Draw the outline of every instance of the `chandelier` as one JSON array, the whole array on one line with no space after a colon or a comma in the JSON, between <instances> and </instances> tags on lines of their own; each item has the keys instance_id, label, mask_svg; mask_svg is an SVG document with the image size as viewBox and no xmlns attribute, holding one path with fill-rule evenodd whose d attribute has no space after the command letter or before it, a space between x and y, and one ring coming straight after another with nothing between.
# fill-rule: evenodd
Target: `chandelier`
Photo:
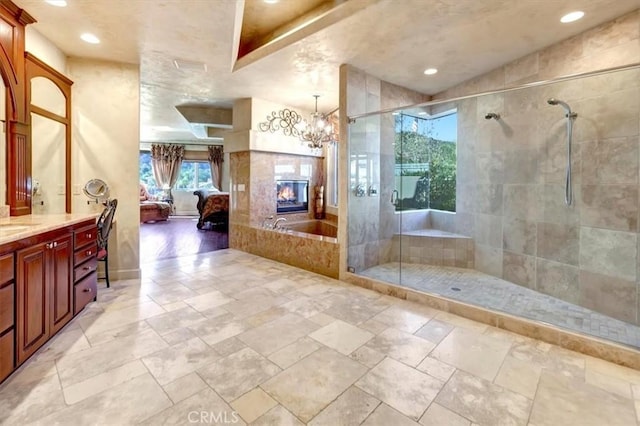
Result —
<instances>
[{"instance_id":1,"label":"chandelier","mask_svg":"<svg viewBox=\"0 0 640 426\"><path fill-rule=\"evenodd\" d=\"M313 95L315 99L315 110L311 115L310 120L303 119L302 116L295 111L288 109L284 109L277 112L274 111L267 116L267 121L259 123L259 129L264 132L269 131L273 133L280 130L287 136L297 137L310 148L315 149L321 149L324 143L333 143L338 139L335 133L329 117L335 110L326 115L319 112L317 107L319 95Z\"/></svg>"}]
</instances>

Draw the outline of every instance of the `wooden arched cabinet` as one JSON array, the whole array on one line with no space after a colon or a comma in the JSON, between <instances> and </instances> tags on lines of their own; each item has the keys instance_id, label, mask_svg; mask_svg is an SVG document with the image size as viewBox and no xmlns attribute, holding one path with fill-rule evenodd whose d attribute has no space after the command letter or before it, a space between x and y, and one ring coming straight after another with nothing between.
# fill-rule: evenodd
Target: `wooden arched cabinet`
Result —
<instances>
[{"instance_id":1,"label":"wooden arched cabinet","mask_svg":"<svg viewBox=\"0 0 640 426\"><path fill-rule=\"evenodd\" d=\"M25 26L36 21L28 13L10 1L0 0L0 71L6 90L6 115L5 119L6 139L6 202L10 207L10 215L22 215L31 213L31 181L29 173L30 143L30 135L27 108L25 62L24 56L25 42Z\"/></svg>"},{"instance_id":2,"label":"wooden arched cabinet","mask_svg":"<svg viewBox=\"0 0 640 426\"><path fill-rule=\"evenodd\" d=\"M71 213L71 89L72 81L29 53L25 53L25 26L36 21L28 13L8 0L0 0L0 72L5 88L5 114L4 121L6 174L0 177L0 184L4 184L7 195L0 200L0 205L8 203L12 217L32 213L32 156L33 118L46 121L60 127L63 135L61 142L63 153L59 166L64 182L57 186L64 188L64 212ZM61 92L63 100L63 111L52 111L32 103L34 93L32 89L33 81L38 79L46 79ZM54 188L58 193L61 188Z\"/></svg>"}]
</instances>

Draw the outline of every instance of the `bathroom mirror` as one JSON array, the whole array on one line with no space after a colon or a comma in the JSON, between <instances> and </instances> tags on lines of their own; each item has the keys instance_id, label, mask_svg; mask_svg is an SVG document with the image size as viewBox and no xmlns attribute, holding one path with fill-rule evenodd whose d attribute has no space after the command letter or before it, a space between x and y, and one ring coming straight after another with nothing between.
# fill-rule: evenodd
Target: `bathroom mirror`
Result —
<instances>
[{"instance_id":1,"label":"bathroom mirror","mask_svg":"<svg viewBox=\"0 0 640 426\"><path fill-rule=\"evenodd\" d=\"M54 214L65 213L66 208L65 201L65 134L66 128L64 124L38 114L31 113L32 146L32 214Z\"/></svg>"},{"instance_id":2,"label":"bathroom mirror","mask_svg":"<svg viewBox=\"0 0 640 426\"><path fill-rule=\"evenodd\" d=\"M97 203L106 201L109 197L109 188L105 181L98 179L90 179L85 185L83 189L84 194L93 200Z\"/></svg>"},{"instance_id":3,"label":"bathroom mirror","mask_svg":"<svg viewBox=\"0 0 640 426\"><path fill-rule=\"evenodd\" d=\"M27 52L25 64L28 80L27 97L28 101L31 137L31 212L38 214L71 213L71 166L70 162L71 128L71 80Z\"/></svg>"}]
</instances>

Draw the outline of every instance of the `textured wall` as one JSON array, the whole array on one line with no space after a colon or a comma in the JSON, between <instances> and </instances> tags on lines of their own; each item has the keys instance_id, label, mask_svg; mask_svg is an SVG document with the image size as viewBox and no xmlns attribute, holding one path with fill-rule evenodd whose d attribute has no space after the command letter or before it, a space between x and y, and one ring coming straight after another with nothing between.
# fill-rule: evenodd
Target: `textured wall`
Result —
<instances>
[{"instance_id":1,"label":"textured wall","mask_svg":"<svg viewBox=\"0 0 640 426\"><path fill-rule=\"evenodd\" d=\"M72 88L72 185L81 187L91 178L102 178L110 185L112 197L119 199L118 209L110 246L110 268L115 278L131 278L139 276L139 206L138 198L139 112L139 73L138 66L108 62L68 58L58 48L32 28L27 26L26 37L26 49L74 81ZM102 206L94 204L88 205L86 197L82 193L72 194L72 212L101 212Z\"/></svg>"},{"instance_id":2,"label":"textured wall","mask_svg":"<svg viewBox=\"0 0 640 426\"><path fill-rule=\"evenodd\" d=\"M67 75L67 56L54 44L48 39L38 32L33 25L28 25L25 30L25 51L32 53L41 60L63 74Z\"/></svg>"},{"instance_id":3,"label":"textured wall","mask_svg":"<svg viewBox=\"0 0 640 426\"><path fill-rule=\"evenodd\" d=\"M633 70L465 100L458 104L458 167L457 212L449 230L475 237L476 269L633 323L639 323L638 310L640 282L639 267L639 193L640 71ZM569 74L640 62L640 10L516 61L438 95L444 98ZM575 121L573 160L574 206L564 206L564 188L566 153L566 124L563 108L545 103L550 96L569 102L578 117ZM500 121L483 119L486 112L497 112L503 117Z\"/></svg>"},{"instance_id":4,"label":"textured wall","mask_svg":"<svg viewBox=\"0 0 640 426\"><path fill-rule=\"evenodd\" d=\"M74 185L82 185L92 178L101 178L109 184L112 198L118 198L116 221L110 240L110 268L116 278L134 278L139 276L139 202L138 193L139 171L139 71L136 65L70 58L68 64L70 77L73 81L72 181ZM88 205L86 195L73 194L73 213L100 212L102 206L94 204Z\"/></svg>"}]
</instances>

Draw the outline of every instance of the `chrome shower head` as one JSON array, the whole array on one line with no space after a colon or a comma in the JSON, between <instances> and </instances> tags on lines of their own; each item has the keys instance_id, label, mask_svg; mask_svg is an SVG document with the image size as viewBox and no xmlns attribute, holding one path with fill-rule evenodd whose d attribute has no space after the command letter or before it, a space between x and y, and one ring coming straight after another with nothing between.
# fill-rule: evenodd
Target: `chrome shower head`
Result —
<instances>
[{"instance_id":1,"label":"chrome shower head","mask_svg":"<svg viewBox=\"0 0 640 426\"><path fill-rule=\"evenodd\" d=\"M567 117L572 117L576 116L572 112L570 107L566 102L553 98L547 99L547 103L551 105L558 105L562 106L565 110L567 115Z\"/></svg>"},{"instance_id":2,"label":"chrome shower head","mask_svg":"<svg viewBox=\"0 0 640 426\"><path fill-rule=\"evenodd\" d=\"M493 119L498 120L500 119L500 115L496 113L490 112L491 113L487 113L484 118L488 120Z\"/></svg>"}]
</instances>

